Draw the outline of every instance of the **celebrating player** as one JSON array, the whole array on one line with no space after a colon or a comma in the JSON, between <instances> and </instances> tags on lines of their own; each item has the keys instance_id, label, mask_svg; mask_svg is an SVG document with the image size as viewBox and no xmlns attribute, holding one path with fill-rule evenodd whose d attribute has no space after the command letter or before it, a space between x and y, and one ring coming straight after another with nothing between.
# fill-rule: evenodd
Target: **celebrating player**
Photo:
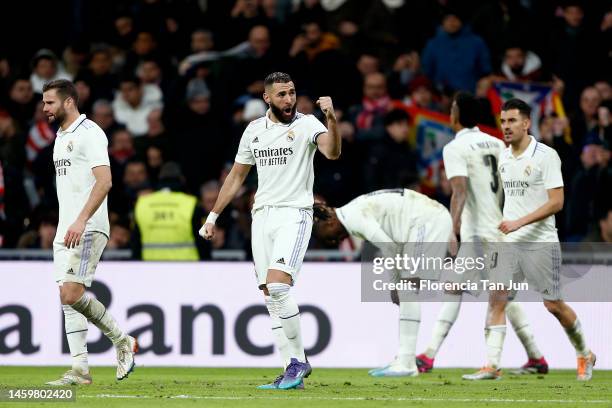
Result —
<instances>
[{"instance_id":1,"label":"celebrating player","mask_svg":"<svg viewBox=\"0 0 612 408\"><path fill-rule=\"evenodd\" d=\"M513 279L524 279L542 295L545 307L560 321L577 353L577 381L587 381L591 379L596 357L587 346L580 322L572 308L562 300L560 282L561 255L554 214L562 209L564 197L560 158L555 150L539 142L529 134L531 107L521 99L510 99L501 106L501 125L505 140L511 145L500 154L499 170L505 194L503 221L499 225L500 231L505 234L505 246L499 254L497 266L491 268L491 279L506 283ZM462 377L470 380L497 379L501 374L499 363L506 331L504 311L507 303L508 291L494 291L490 293L489 333L487 340L488 363L479 371Z\"/></svg>"},{"instance_id":2,"label":"celebrating player","mask_svg":"<svg viewBox=\"0 0 612 408\"><path fill-rule=\"evenodd\" d=\"M506 148L501 140L480 131L477 124L480 107L477 100L469 93L458 93L455 98L451 110L451 125L457 133L454 139L443 148L443 156L446 173L452 187L451 206L450 210L453 221L453 231L463 244L457 257L478 256L480 252L486 251L488 243L498 242L501 238L498 226L502 219L501 206L503 195L497 168L500 152ZM430 343L425 353L416 357L420 372L431 372L437 352L457 318L460 309L462 293L458 292L446 293L451 300L443 304L434 327ZM537 346L532 332L522 308L515 302L509 302L506 307L506 314L528 354L528 362L516 373L548 373L548 365ZM483 271L473 269L460 275L452 274L450 279L477 281L488 277L480 275ZM488 326L484 332L491 331Z\"/></svg>"},{"instance_id":3,"label":"celebrating player","mask_svg":"<svg viewBox=\"0 0 612 408\"><path fill-rule=\"evenodd\" d=\"M107 208L107 196L112 184L106 136L100 127L77 111L78 95L74 84L66 80L55 80L43 85L43 109L50 122L57 122L59 127L53 153L59 209L59 221L54 242L54 256L55 278L58 283L65 321L65 330L72 358L72 368L59 379L46 384L59 386L78 384L91 384L92 380L88 365L87 340L87 319L95 325L115 344L117 355L117 368L116 377L120 380L128 376L134 367L134 355L138 348L136 340L122 331L102 303L86 294L84 289L91 286L96 268L109 237L109 222Z\"/></svg>"},{"instance_id":4,"label":"celebrating player","mask_svg":"<svg viewBox=\"0 0 612 408\"><path fill-rule=\"evenodd\" d=\"M386 245L378 245L382 243L409 244L414 246L414 253L409 254L418 257L425 253L429 256L444 258L447 250L447 243L452 231L452 224L450 215L445 207L424 195L408 189L378 190L358 197L342 207L336 209L322 205L315 205L315 218L314 233L322 242L333 245L352 234L382 248L384 253ZM405 299L399 299L399 351L394 361L383 368L370 370L369 374L376 377L391 376L418 376L418 370L415 359L417 338L421 312L420 303L416 301L401 301ZM439 278L429 271L418 271L414 274L403 274L398 278L408 280L423 278Z\"/></svg>"},{"instance_id":5,"label":"celebrating player","mask_svg":"<svg viewBox=\"0 0 612 408\"><path fill-rule=\"evenodd\" d=\"M265 90L263 97L269 108L265 116L251 122L243 133L234 164L221 189L217 200L200 233L205 239L213 239L216 219L236 194L253 164L257 167L258 185L253 208L252 237L252 249L259 288L264 292L266 306L272 319L272 329L286 370L273 383L260 386L259 389L282 389L303 388L303 379L311 373L311 367L305 355L302 340L298 306L290 293L290 289L297 279L308 244L312 227L313 183L314 179L313 158L317 148L326 158L334 160L340 156L341 142L331 98L322 96L317 102L326 117L328 129L312 115L305 115L296 111L296 92L294 84L288 73L274 72L264 80Z\"/></svg>"}]
</instances>

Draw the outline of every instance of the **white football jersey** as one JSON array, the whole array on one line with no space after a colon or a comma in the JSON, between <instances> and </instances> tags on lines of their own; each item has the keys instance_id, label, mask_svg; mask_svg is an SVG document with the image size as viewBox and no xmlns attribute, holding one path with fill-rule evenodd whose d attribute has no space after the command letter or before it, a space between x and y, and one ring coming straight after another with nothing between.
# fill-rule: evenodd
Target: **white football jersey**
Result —
<instances>
[{"instance_id":1,"label":"white football jersey","mask_svg":"<svg viewBox=\"0 0 612 408\"><path fill-rule=\"evenodd\" d=\"M108 142L103 130L95 123L82 114L65 130L58 130L54 145L53 158L56 176L56 186L59 205L59 221L55 238L56 242L63 242L67 230L76 220L88 199L96 180L91 169L100 166L110 166L107 148ZM85 231L98 231L109 237L110 231L107 204L107 198L105 198L101 205L87 222Z\"/></svg>"},{"instance_id":2,"label":"white football jersey","mask_svg":"<svg viewBox=\"0 0 612 408\"><path fill-rule=\"evenodd\" d=\"M255 165L257 169L258 185L253 209L265 206L281 206L301 208L308 208L313 206L313 194L314 172L313 160L316 149L316 139L322 133L328 132L326 128L314 115L306 115L296 112L293 122L286 124L274 122L268 118L269 110L265 116L251 122L245 130L242 136L235 161L242 164Z\"/></svg>"},{"instance_id":3,"label":"white football jersey","mask_svg":"<svg viewBox=\"0 0 612 408\"><path fill-rule=\"evenodd\" d=\"M498 172L499 155L505 148L504 142L488 134L481 132L478 127L463 129L456 134L455 138L443 148L443 157L446 174L448 179L459 176L467 177L467 196L461 219L461 241L472 242L478 237L497 242L500 238L498 227L502 219L501 205L503 192Z\"/></svg>"},{"instance_id":4,"label":"white football jersey","mask_svg":"<svg viewBox=\"0 0 612 408\"><path fill-rule=\"evenodd\" d=\"M520 156L516 157L512 154L511 146L504 150L500 157L499 169L505 194L505 200L503 214L505 220L516 220L536 210L548 201L548 190L564 186L561 171L561 161L556 151L542 143L536 141L534 137L530 136L531 140L529 146ZM513 242L558 242L558 238L554 214L544 219L522 227L506 236L506 241Z\"/></svg>"},{"instance_id":5,"label":"white football jersey","mask_svg":"<svg viewBox=\"0 0 612 408\"><path fill-rule=\"evenodd\" d=\"M373 243L404 243L409 242L412 229L428 222L433 217L445 212L448 214L447 209L441 204L418 192L407 189L389 189L375 191L358 197L341 207L336 209L337 216L349 234Z\"/></svg>"}]
</instances>

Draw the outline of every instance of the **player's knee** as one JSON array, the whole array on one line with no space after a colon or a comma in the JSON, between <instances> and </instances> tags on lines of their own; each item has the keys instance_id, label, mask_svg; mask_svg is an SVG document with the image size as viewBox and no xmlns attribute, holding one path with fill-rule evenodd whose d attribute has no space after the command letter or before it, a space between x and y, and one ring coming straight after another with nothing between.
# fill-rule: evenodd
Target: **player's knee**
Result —
<instances>
[{"instance_id":1,"label":"player's knee","mask_svg":"<svg viewBox=\"0 0 612 408\"><path fill-rule=\"evenodd\" d=\"M82 297L84 290L78 287L64 285L60 291L60 300L63 305L71 305L75 303Z\"/></svg>"},{"instance_id":2,"label":"player's knee","mask_svg":"<svg viewBox=\"0 0 612 408\"><path fill-rule=\"evenodd\" d=\"M562 306L560 302L558 301L544 300L544 305L548 311L552 314L556 316L560 315L562 311Z\"/></svg>"},{"instance_id":3,"label":"player's knee","mask_svg":"<svg viewBox=\"0 0 612 408\"><path fill-rule=\"evenodd\" d=\"M507 292L503 291L498 292L491 292L489 299L489 311L496 313L503 313L507 304L508 300Z\"/></svg>"},{"instance_id":4,"label":"player's knee","mask_svg":"<svg viewBox=\"0 0 612 408\"><path fill-rule=\"evenodd\" d=\"M291 286L285 283L271 282L266 285L270 296L274 301L279 301L287 297Z\"/></svg>"},{"instance_id":5,"label":"player's knee","mask_svg":"<svg viewBox=\"0 0 612 408\"><path fill-rule=\"evenodd\" d=\"M266 281L266 285L269 285L271 283L281 283L291 285L292 279L291 275L286 272L280 270L274 269L269 269L267 275Z\"/></svg>"}]
</instances>

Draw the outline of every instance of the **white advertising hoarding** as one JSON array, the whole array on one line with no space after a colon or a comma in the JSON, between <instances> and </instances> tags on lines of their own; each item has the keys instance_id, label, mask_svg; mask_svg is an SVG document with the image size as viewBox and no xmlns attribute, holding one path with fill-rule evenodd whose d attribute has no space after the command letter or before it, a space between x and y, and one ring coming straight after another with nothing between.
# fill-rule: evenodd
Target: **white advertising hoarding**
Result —
<instances>
[{"instance_id":1,"label":"white advertising hoarding","mask_svg":"<svg viewBox=\"0 0 612 408\"><path fill-rule=\"evenodd\" d=\"M257 288L252 263L176 263L102 262L98 268L93 292L109 309L124 329L138 334L142 352L136 359L139 366L212 366L221 367L278 366L280 361L274 350L270 324L261 293ZM397 349L397 307L390 303L361 303L360 263L305 263L293 293L302 310L303 337L306 348L310 350L310 360L314 367L374 367L390 362ZM63 344L63 318L51 262L0 262L0 365L67 365L69 356ZM437 367L481 367L485 357L483 330L486 307L485 303L467 302L462 305L458 319L436 359ZM575 354L562 328L540 303L524 303L538 344L552 368L575 368ZM581 320L589 345L598 355L597 368L612 369L610 346L612 339L612 303L571 303ZM94 365L114 365L114 350L95 327L90 326L89 339L90 363ZM527 359L514 333L509 328L501 364L506 367L522 365ZM418 352L425 350L440 303L423 303Z\"/></svg>"}]
</instances>

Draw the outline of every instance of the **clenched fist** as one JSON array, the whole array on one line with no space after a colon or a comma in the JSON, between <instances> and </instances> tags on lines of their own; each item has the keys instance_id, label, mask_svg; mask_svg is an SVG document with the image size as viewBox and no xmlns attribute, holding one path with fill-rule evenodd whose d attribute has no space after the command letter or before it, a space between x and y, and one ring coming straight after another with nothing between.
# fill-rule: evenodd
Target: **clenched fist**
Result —
<instances>
[{"instance_id":1,"label":"clenched fist","mask_svg":"<svg viewBox=\"0 0 612 408\"><path fill-rule=\"evenodd\" d=\"M335 114L331 97L325 96L319 98L316 103L320 108L323 112L328 120L335 120L336 118Z\"/></svg>"},{"instance_id":2,"label":"clenched fist","mask_svg":"<svg viewBox=\"0 0 612 408\"><path fill-rule=\"evenodd\" d=\"M212 240L215 234L215 224L211 223L206 223L200 228L199 233L199 235L205 239L208 240Z\"/></svg>"}]
</instances>

